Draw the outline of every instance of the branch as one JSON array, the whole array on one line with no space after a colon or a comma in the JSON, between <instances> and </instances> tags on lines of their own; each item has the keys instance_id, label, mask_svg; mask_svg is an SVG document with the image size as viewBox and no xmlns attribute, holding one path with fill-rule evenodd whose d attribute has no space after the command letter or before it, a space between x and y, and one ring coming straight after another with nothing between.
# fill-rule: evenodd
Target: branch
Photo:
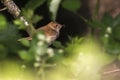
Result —
<instances>
[{"instance_id":1,"label":"branch","mask_svg":"<svg viewBox=\"0 0 120 80\"><path fill-rule=\"evenodd\" d=\"M4 5L6 9L7 7L8 12L13 16L15 17L13 18L19 18L24 24L27 28L27 31L29 35L34 35L32 34L36 31L35 30L31 23L28 22L25 17L21 15L21 11L17 5L12 1L14 0L1 0L1 1ZM5 8L1 9L2 10Z\"/></svg>"},{"instance_id":2,"label":"branch","mask_svg":"<svg viewBox=\"0 0 120 80\"><path fill-rule=\"evenodd\" d=\"M14 16L16 18L20 15L21 11L15 3L11 0L1 0L1 1L7 9L10 14L12 14L12 16Z\"/></svg>"},{"instance_id":3,"label":"branch","mask_svg":"<svg viewBox=\"0 0 120 80\"><path fill-rule=\"evenodd\" d=\"M3 7L5 8L0 9L0 11L3 11L7 9L7 7Z\"/></svg>"},{"instance_id":4,"label":"branch","mask_svg":"<svg viewBox=\"0 0 120 80\"><path fill-rule=\"evenodd\" d=\"M109 71L102 73L105 75L113 73L118 72L120 71L120 69L117 69Z\"/></svg>"}]
</instances>

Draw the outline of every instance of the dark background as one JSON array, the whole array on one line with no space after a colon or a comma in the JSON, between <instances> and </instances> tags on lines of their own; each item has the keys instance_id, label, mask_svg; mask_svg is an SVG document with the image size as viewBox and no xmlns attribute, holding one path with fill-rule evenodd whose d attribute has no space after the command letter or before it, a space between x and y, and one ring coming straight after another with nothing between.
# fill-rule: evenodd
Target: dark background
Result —
<instances>
[{"instance_id":1,"label":"dark background","mask_svg":"<svg viewBox=\"0 0 120 80\"><path fill-rule=\"evenodd\" d=\"M65 9L60 5L58 12L56 21L61 24L65 25L65 27L61 29L61 32L59 37L58 40L62 42L63 43L64 43L69 40L68 37L69 36L81 36L85 35L88 31L87 32L87 27L86 23L78 16L82 16L88 19L89 17L90 19L90 12L87 2L89 0L80 0L82 5L81 4L81 8L77 11L78 15L77 15L72 12ZM45 25L51 21L50 19L49 12L46 1L44 4L40 6L35 10L35 14L42 15L44 18L37 23L36 26L37 26L36 28L40 27L41 26ZM23 6L30 0L15 0L15 2L21 9L25 7ZM12 17L14 16L10 15L7 11L4 11L0 12L7 16L8 21L12 22L14 18ZM21 34L24 36L28 36L28 34L24 31L20 31L20 35ZM4 7L2 6L4 5L0 4L1 7Z\"/></svg>"}]
</instances>

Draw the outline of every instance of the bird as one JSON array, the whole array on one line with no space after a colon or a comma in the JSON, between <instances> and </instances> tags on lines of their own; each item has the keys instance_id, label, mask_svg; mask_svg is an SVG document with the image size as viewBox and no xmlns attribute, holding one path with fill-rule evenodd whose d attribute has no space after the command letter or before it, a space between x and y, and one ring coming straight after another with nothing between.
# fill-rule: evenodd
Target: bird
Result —
<instances>
[{"instance_id":1,"label":"bird","mask_svg":"<svg viewBox=\"0 0 120 80\"><path fill-rule=\"evenodd\" d=\"M39 32L37 31L43 30L45 34L46 38L47 37L52 41L56 40L59 36L60 32L60 29L64 26L56 22L51 22L46 25L37 29L36 31Z\"/></svg>"},{"instance_id":2,"label":"bird","mask_svg":"<svg viewBox=\"0 0 120 80\"><path fill-rule=\"evenodd\" d=\"M60 30L64 25L59 24L58 22L52 21L48 23L48 24L41 27L37 29L35 29L35 33L39 32L40 31L44 31L46 37L50 39L50 42L52 42L56 40L59 36L60 32ZM31 40L33 39L32 36L28 36L30 37L27 37L24 39ZM19 41L20 41L20 40L19 39Z\"/></svg>"}]
</instances>

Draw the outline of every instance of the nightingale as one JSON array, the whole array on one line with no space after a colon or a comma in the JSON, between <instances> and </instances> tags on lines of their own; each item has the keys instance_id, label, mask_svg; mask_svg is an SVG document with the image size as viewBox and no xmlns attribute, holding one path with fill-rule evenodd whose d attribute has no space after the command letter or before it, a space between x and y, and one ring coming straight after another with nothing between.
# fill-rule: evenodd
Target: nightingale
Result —
<instances>
[{"instance_id":1,"label":"nightingale","mask_svg":"<svg viewBox=\"0 0 120 80\"><path fill-rule=\"evenodd\" d=\"M43 31L44 31L46 37L50 39L50 42L52 42L56 40L59 36L60 32L60 29L64 26L56 22L51 21L53 22L49 22L48 24L37 29L35 29L35 32L38 32L42 30ZM32 36L28 36L30 37L26 37L25 39L30 40L32 40Z\"/></svg>"}]
</instances>

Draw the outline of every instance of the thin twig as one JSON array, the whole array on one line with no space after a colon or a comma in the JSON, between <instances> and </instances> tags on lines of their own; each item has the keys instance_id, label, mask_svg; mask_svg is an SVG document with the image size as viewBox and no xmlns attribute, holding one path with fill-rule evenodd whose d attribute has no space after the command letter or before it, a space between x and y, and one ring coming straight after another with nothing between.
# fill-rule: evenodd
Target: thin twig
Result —
<instances>
[{"instance_id":1,"label":"thin twig","mask_svg":"<svg viewBox=\"0 0 120 80\"><path fill-rule=\"evenodd\" d=\"M3 11L7 9L7 7L3 7L5 8L0 9L0 11Z\"/></svg>"},{"instance_id":2,"label":"thin twig","mask_svg":"<svg viewBox=\"0 0 120 80\"><path fill-rule=\"evenodd\" d=\"M118 72L120 71L120 69L114 69L116 70L106 71L108 72L103 72L104 76L105 75L113 73Z\"/></svg>"}]
</instances>

